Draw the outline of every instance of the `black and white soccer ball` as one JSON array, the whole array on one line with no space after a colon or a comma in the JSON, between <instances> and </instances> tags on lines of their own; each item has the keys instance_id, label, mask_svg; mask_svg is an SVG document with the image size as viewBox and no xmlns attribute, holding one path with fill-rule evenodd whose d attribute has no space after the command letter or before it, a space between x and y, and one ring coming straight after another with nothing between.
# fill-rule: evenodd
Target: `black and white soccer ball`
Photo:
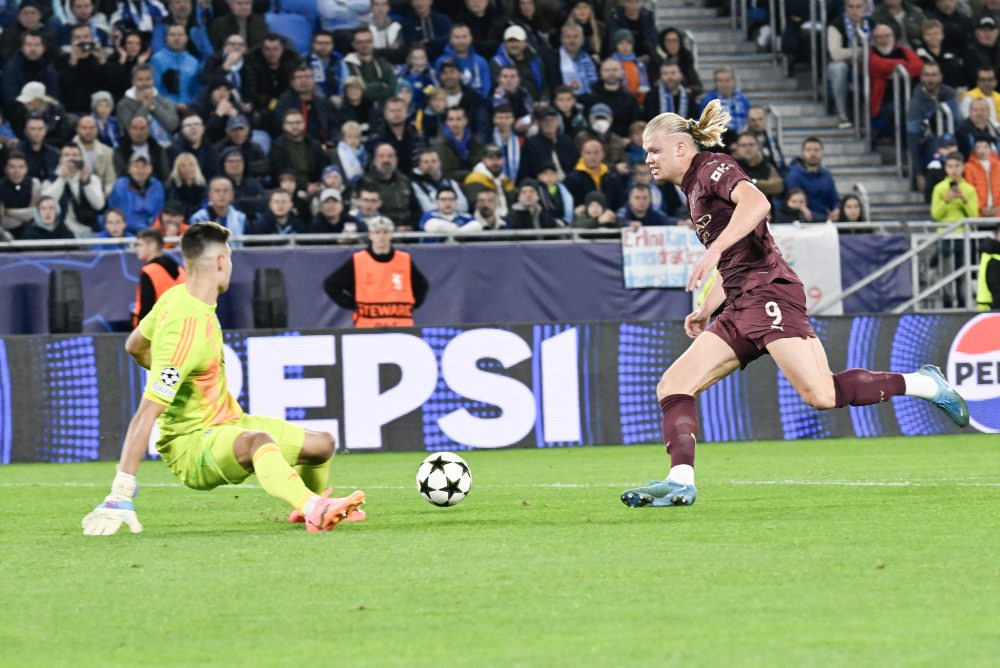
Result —
<instances>
[{"instance_id":1,"label":"black and white soccer ball","mask_svg":"<svg viewBox=\"0 0 1000 668\"><path fill-rule=\"evenodd\" d=\"M472 479L470 468L460 456L449 452L440 452L432 454L425 458L419 467L416 476L417 489L423 498L434 505L443 507L456 505L466 497L471 489Z\"/></svg>"}]
</instances>

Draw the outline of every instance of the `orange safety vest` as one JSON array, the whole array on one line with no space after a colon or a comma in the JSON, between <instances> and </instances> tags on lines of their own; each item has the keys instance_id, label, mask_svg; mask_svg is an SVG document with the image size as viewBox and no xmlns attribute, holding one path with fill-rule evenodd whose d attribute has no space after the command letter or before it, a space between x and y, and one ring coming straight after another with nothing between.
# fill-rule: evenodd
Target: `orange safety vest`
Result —
<instances>
[{"instance_id":1,"label":"orange safety vest","mask_svg":"<svg viewBox=\"0 0 1000 668\"><path fill-rule=\"evenodd\" d=\"M173 278L163 266L155 262L149 262L141 268L140 273L148 276L153 286L156 300L160 298L164 292L178 284L184 283L186 275L183 267L178 267L179 271L177 278ZM141 279L137 284L132 316L133 329L139 325L141 309Z\"/></svg>"},{"instance_id":2,"label":"orange safety vest","mask_svg":"<svg viewBox=\"0 0 1000 668\"><path fill-rule=\"evenodd\" d=\"M356 327L406 327L413 326L413 313L415 301L411 279L411 258L408 253L396 250L391 260L387 262L377 262L367 250L355 253L353 259L355 282L355 299L357 306L353 317Z\"/></svg>"}]
</instances>

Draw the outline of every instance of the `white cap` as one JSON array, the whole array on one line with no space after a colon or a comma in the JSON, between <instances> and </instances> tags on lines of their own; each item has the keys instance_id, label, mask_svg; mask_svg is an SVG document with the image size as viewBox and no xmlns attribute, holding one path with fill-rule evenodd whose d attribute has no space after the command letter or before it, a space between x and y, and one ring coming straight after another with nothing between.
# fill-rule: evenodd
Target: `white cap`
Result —
<instances>
[{"instance_id":1,"label":"white cap","mask_svg":"<svg viewBox=\"0 0 1000 668\"><path fill-rule=\"evenodd\" d=\"M506 40L512 39L520 41L527 41L527 36L526 32L521 26L513 25L506 29L503 35L503 39Z\"/></svg>"},{"instance_id":2,"label":"white cap","mask_svg":"<svg viewBox=\"0 0 1000 668\"><path fill-rule=\"evenodd\" d=\"M323 202L332 197L334 199L342 203L342 197L341 193L338 189L332 188L327 188L321 191L319 201Z\"/></svg>"},{"instance_id":3,"label":"white cap","mask_svg":"<svg viewBox=\"0 0 1000 668\"><path fill-rule=\"evenodd\" d=\"M21 103L26 104L36 99L43 99L47 101L50 99L47 95L46 87L43 83L36 81L32 81L27 83L22 87L20 95L16 97L16 101Z\"/></svg>"}]
</instances>

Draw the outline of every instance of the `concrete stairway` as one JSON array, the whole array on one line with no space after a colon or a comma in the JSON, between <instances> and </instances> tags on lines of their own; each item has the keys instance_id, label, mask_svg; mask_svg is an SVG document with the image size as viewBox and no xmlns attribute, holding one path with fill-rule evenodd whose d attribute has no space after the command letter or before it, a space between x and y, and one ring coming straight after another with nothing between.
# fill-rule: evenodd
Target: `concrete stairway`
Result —
<instances>
[{"instance_id":1,"label":"concrete stairway","mask_svg":"<svg viewBox=\"0 0 1000 668\"><path fill-rule=\"evenodd\" d=\"M910 191L908 180L897 177L894 165L883 165L881 154L870 149L863 140L854 138L852 129L837 129L835 117L827 114L822 102L814 100L809 81L786 77L783 65L773 63L770 53L758 53L756 43L745 39L739 30L733 31L730 17L717 17L715 9L701 6L699 0L656 0L656 22L659 29L668 26L690 31L694 38L698 54L698 71L706 90L713 87L713 70L727 65L736 71L740 88L752 102L769 106L781 116L784 128L782 148L787 160L798 157L802 140L809 136L819 137L825 145L825 165L834 173L840 194L850 193L855 183L863 183L869 195L872 220L925 220L929 218L929 208L919 193ZM650 72L651 79L659 74Z\"/></svg>"}]
</instances>

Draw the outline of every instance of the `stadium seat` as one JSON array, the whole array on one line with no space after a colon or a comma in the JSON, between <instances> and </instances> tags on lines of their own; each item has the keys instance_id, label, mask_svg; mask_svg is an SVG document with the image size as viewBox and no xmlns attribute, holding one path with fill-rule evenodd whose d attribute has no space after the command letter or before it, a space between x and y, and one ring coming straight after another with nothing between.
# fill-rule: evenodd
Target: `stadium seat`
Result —
<instances>
[{"instance_id":1,"label":"stadium seat","mask_svg":"<svg viewBox=\"0 0 1000 668\"><path fill-rule=\"evenodd\" d=\"M271 31L285 37L289 45L293 48L302 56L308 53L311 46L311 40L313 29L313 25L308 18L298 14L282 13L269 13L265 15L266 23Z\"/></svg>"},{"instance_id":2,"label":"stadium seat","mask_svg":"<svg viewBox=\"0 0 1000 668\"><path fill-rule=\"evenodd\" d=\"M254 275L253 302L253 313L254 327L260 329L269 329L284 328L288 326L288 303L287 292L283 273L277 268L257 268Z\"/></svg>"},{"instance_id":3,"label":"stadium seat","mask_svg":"<svg viewBox=\"0 0 1000 668\"><path fill-rule=\"evenodd\" d=\"M318 21L318 17L317 4L316 0L279 0L274 3L276 7L274 11L277 13L294 14L301 15L315 25Z\"/></svg>"}]
</instances>

